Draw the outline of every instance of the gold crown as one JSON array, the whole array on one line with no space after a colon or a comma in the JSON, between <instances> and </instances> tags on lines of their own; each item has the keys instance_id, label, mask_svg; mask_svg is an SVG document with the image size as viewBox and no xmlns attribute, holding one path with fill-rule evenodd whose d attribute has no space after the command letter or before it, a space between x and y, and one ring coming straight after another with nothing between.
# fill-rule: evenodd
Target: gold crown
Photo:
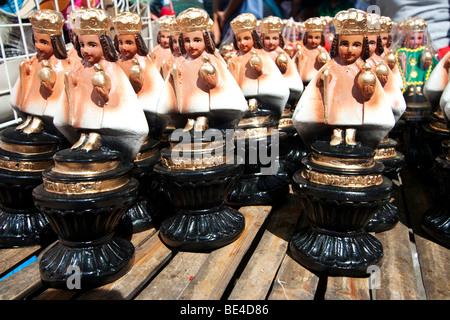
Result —
<instances>
[{"instance_id":1,"label":"gold crown","mask_svg":"<svg viewBox=\"0 0 450 320\"><path fill-rule=\"evenodd\" d=\"M47 9L43 9L41 10L37 10L32 13L29 19L31 23L33 32L42 34L55 35L62 35L62 28L65 22L63 15L58 11Z\"/></svg>"},{"instance_id":2,"label":"gold crown","mask_svg":"<svg viewBox=\"0 0 450 320\"><path fill-rule=\"evenodd\" d=\"M373 13L367 13L367 33L370 34L380 34L381 30L381 16L377 14Z\"/></svg>"},{"instance_id":3,"label":"gold crown","mask_svg":"<svg viewBox=\"0 0 450 320\"><path fill-rule=\"evenodd\" d=\"M138 34L141 32L142 22L141 18L137 14L130 12L122 12L113 18L112 21L116 34Z\"/></svg>"},{"instance_id":4,"label":"gold crown","mask_svg":"<svg viewBox=\"0 0 450 320\"><path fill-rule=\"evenodd\" d=\"M391 18L386 16L381 16L380 23L380 33L390 33L392 29L394 24Z\"/></svg>"},{"instance_id":5,"label":"gold crown","mask_svg":"<svg viewBox=\"0 0 450 320\"><path fill-rule=\"evenodd\" d=\"M170 16L170 21L168 21L169 30L172 36L174 37L178 37L181 32L180 30L180 26L179 26L177 21L175 17L176 16Z\"/></svg>"},{"instance_id":6,"label":"gold crown","mask_svg":"<svg viewBox=\"0 0 450 320\"><path fill-rule=\"evenodd\" d=\"M349 10L344 10L337 13L333 19L333 23L336 30L336 34L345 35L351 35L356 34L360 35L366 34L367 30L367 20L365 12L357 9L347 9Z\"/></svg>"},{"instance_id":7,"label":"gold crown","mask_svg":"<svg viewBox=\"0 0 450 320\"><path fill-rule=\"evenodd\" d=\"M261 28L263 34L277 33L281 33L283 27L283 23L281 19L279 17L273 16L269 16L262 19L260 24Z\"/></svg>"},{"instance_id":8,"label":"gold crown","mask_svg":"<svg viewBox=\"0 0 450 320\"><path fill-rule=\"evenodd\" d=\"M173 17L174 19L174 16L170 16L167 15L163 16L158 19L160 31L165 32L169 32L171 31L170 24Z\"/></svg>"},{"instance_id":9,"label":"gold crown","mask_svg":"<svg viewBox=\"0 0 450 320\"><path fill-rule=\"evenodd\" d=\"M311 32L309 33L316 32L320 32L322 33L325 28L327 23L326 20L318 17L312 17L314 18L310 18L305 21L304 24L306 32Z\"/></svg>"},{"instance_id":10,"label":"gold crown","mask_svg":"<svg viewBox=\"0 0 450 320\"><path fill-rule=\"evenodd\" d=\"M102 9L96 8L91 7L84 10L77 16L76 21L77 19L76 27L80 35L88 35L105 34L109 35L111 23L111 18L108 12Z\"/></svg>"},{"instance_id":11,"label":"gold crown","mask_svg":"<svg viewBox=\"0 0 450 320\"><path fill-rule=\"evenodd\" d=\"M419 17L409 18L405 23L404 25L404 29L405 27L407 32L424 32L427 27L427 22L423 19Z\"/></svg>"},{"instance_id":12,"label":"gold crown","mask_svg":"<svg viewBox=\"0 0 450 320\"><path fill-rule=\"evenodd\" d=\"M209 29L210 18L208 14L205 10L198 8L188 8L180 13L177 17L177 21L180 28L181 32L206 31L210 30Z\"/></svg>"},{"instance_id":13,"label":"gold crown","mask_svg":"<svg viewBox=\"0 0 450 320\"><path fill-rule=\"evenodd\" d=\"M249 13L244 13L239 15L231 21L230 25L235 34L238 34L243 32L248 31L256 30L257 23L257 19L253 14Z\"/></svg>"}]
</instances>

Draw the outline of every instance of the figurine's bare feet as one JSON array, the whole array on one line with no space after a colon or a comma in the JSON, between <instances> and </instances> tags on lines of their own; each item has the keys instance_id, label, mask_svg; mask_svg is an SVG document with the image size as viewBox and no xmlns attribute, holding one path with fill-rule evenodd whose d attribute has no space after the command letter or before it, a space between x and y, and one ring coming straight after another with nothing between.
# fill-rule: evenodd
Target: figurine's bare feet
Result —
<instances>
[{"instance_id":1,"label":"figurine's bare feet","mask_svg":"<svg viewBox=\"0 0 450 320\"><path fill-rule=\"evenodd\" d=\"M76 143L72 145L71 149L73 150L78 148L82 146L84 144L87 137L85 133L81 133L80 137Z\"/></svg>"},{"instance_id":2,"label":"figurine's bare feet","mask_svg":"<svg viewBox=\"0 0 450 320\"><path fill-rule=\"evenodd\" d=\"M90 151L94 150L98 150L100 147L101 143L99 134L95 132L92 132L88 135L86 143L81 147L81 150Z\"/></svg>"},{"instance_id":3,"label":"figurine's bare feet","mask_svg":"<svg viewBox=\"0 0 450 320\"><path fill-rule=\"evenodd\" d=\"M343 140L342 136L343 132L341 129L334 129L331 137L330 146L336 146L342 144Z\"/></svg>"},{"instance_id":4,"label":"figurine's bare feet","mask_svg":"<svg viewBox=\"0 0 450 320\"><path fill-rule=\"evenodd\" d=\"M33 118L32 116L27 116L26 120L24 122L17 126L15 130L22 130L26 128L31 122Z\"/></svg>"},{"instance_id":5,"label":"figurine's bare feet","mask_svg":"<svg viewBox=\"0 0 450 320\"><path fill-rule=\"evenodd\" d=\"M32 117L31 123L23 129L23 132L26 134L38 133L42 132L43 128L43 123L41 119L37 117Z\"/></svg>"},{"instance_id":6,"label":"figurine's bare feet","mask_svg":"<svg viewBox=\"0 0 450 320\"><path fill-rule=\"evenodd\" d=\"M205 117L198 117L195 122L194 131L200 131L202 132L207 130L208 128L208 119Z\"/></svg>"},{"instance_id":7,"label":"figurine's bare feet","mask_svg":"<svg viewBox=\"0 0 450 320\"><path fill-rule=\"evenodd\" d=\"M249 108L250 111L254 111L257 110L258 104L256 99L254 98L252 98L248 100L248 104Z\"/></svg>"},{"instance_id":8,"label":"figurine's bare feet","mask_svg":"<svg viewBox=\"0 0 450 320\"><path fill-rule=\"evenodd\" d=\"M190 118L187 121L187 122L183 130L184 131L189 131L194 128L194 126L195 120Z\"/></svg>"},{"instance_id":9,"label":"figurine's bare feet","mask_svg":"<svg viewBox=\"0 0 450 320\"><path fill-rule=\"evenodd\" d=\"M346 144L352 146L357 145L356 138L356 129L348 128L350 129L346 129L345 140Z\"/></svg>"}]
</instances>

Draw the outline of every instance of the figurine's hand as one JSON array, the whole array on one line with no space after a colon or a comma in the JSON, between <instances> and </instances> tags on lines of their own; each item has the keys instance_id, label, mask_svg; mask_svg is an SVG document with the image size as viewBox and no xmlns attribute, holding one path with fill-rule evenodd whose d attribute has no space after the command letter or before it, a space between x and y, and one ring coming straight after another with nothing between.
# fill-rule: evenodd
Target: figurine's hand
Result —
<instances>
[{"instance_id":1,"label":"figurine's hand","mask_svg":"<svg viewBox=\"0 0 450 320\"><path fill-rule=\"evenodd\" d=\"M377 77L380 82L382 86L383 87L384 87L388 80L388 75L377 75Z\"/></svg>"},{"instance_id":2,"label":"figurine's hand","mask_svg":"<svg viewBox=\"0 0 450 320\"><path fill-rule=\"evenodd\" d=\"M43 80L45 81L41 81L41 93L45 96L50 96L53 92L54 83L51 82L47 80Z\"/></svg>"},{"instance_id":3,"label":"figurine's hand","mask_svg":"<svg viewBox=\"0 0 450 320\"><path fill-rule=\"evenodd\" d=\"M216 87L218 83L218 80L216 75L202 75L202 77L208 87L211 89Z\"/></svg>"},{"instance_id":4,"label":"figurine's hand","mask_svg":"<svg viewBox=\"0 0 450 320\"><path fill-rule=\"evenodd\" d=\"M432 62L432 60L424 60L423 63L424 68L427 69L431 66Z\"/></svg>"},{"instance_id":5,"label":"figurine's hand","mask_svg":"<svg viewBox=\"0 0 450 320\"><path fill-rule=\"evenodd\" d=\"M131 84L133 88L136 93L140 92L141 88L142 90L143 83L141 79L139 78L132 78L130 77L129 79Z\"/></svg>"},{"instance_id":6,"label":"figurine's hand","mask_svg":"<svg viewBox=\"0 0 450 320\"><path fill-rule=\"evenodd\" d=\"M253 67L261 76L262 72L262 65L258 64L254 64L256 65L253 65Z\"/></svg>"},{"instance_id":7,"label":"figurine's hand","mask_svg":"<svg viewBox=\"0 0 450 320\"><path fill-rule=\"evenodd\" d=\"M365 99L365 100L369 100L373 95L375 91L375 85L365 85L363 86L362 87L362 94Z\"/></svg>"},{"instance_id":8,"label":"figurine's hand","mask_svg":"<svg viewBox=\"0 0 450 320\"><path fill-rule=\"evenodd\" d=\"M109 89L104 86L94 86L93 90L96 92L102 102L102 105L108 102L109 100Z\"/></svg>"},{"instance_id":9,"label":"figurine's hand","mask_svg":"<svg viewBox=\"0 0 450 320\"><path fill-rule=\"evenodd\" d=\"M287 70L287 63L285 62L279 62L278 65L278 67L281 73L284 74Z\"/></svg>"}]
</instances>

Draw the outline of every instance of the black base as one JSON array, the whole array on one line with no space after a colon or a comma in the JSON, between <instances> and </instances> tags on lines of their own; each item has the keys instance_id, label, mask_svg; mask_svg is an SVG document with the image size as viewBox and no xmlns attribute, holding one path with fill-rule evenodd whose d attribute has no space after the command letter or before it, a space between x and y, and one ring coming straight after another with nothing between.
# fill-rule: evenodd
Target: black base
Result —
<instances>
[{"instance_id":1,"label":"black base","mask_svg":"<svg viewBox=\"0 0 450 320\"><path fill-rule=\"evenodd\" d=\"M290 246L292 256L301 264L315 272L341 276L366 276L368 267L381 264L383 252L381 243L364 229L381 205L388 203L393 182L386 177L382 177L381 182L373 185L354 186L342 185L343 182L334 184L316 183L309 180L302 174L303 169L296 172L292 178L292 189L300 198L303 209L309 221L309 226L301 230L293 236ZM318 173L328 175L341 175L349 178L353 175L360 175L369 176L381 174L384 168L382 164L376 161L373 167L363 167L356 170L348 170L344 167L334 166L324 166L315 162L312 157L308 156L302 160L305 169ZM311 146L314 153L346 159L371 159L374 155L373 149L362 146L329 146L328 142L318 141Z\"/></svg>"},{"instance_id":2,"label":"black base","mask_svg":"<svg viewBox=\"0 0 450 320\"><path fill-rule=\"evenodd\" d=\"M7 248L46 245L56 240L56 235L45 218L34 205L32 194L33 189L42 183L42 171L28 168L29 165L38 165L43 171L42 164L51 166L53 156L63 142L61 138L43 131L39 133L25 134L13 127L8 127L0 132L0 140L10 145L9 151L0 147L0 161L11 164L1 167L0 172L0 248ZM23 146L27 148L33 147L38 148L45 147L46 152L26 153L20 150ZM12 146L18 148L16 152Z\"/></svg>"},{"instance_id":3,"label":"black base","mask_svg":"<svg viewBox=\"0 0 450 320\"><path fill-rule=\"evenodd\" d=\"M245 228L245 219L240 211L224 206L223 207L197 212L178 213L161 222L160 235L162 239L168 246L185 251L203 251L212 250L226 245L236 240Z\"/></svg>"},{"instance_id":4,"label":"black base","mask_svg":"<svg viewBox=\"0 0 450 320\"><path fill-rule=\"evenodd\" d=\"M44 253L39 263L39 268L42 281L51 287L63 289L87 289L100 286L115 281L124 275L132 267L134 260L134 247L129 241L116 237L110 237L98 241L101 243L90 242L82 244L59 241ZM79 287L72 287L78 283L75 277L79 277Z\"/></svg>"},{"instance_id":5,"label":"black base","mask_svg":"<svg viewBox=\"0 0 450 320\"><path fill-rule=\"evenodd\" d=\"M238 211L230 208L223 203L231 187L242 174L244 165L230 165L226 164L195 170L174 170L157 164L154 171L159 175L163 189L173 206L174 211L162 220L160 228L160 237L167 245L177 249L188 251L203 251L219 248L236 240L245 228L245 217Z\"/></svg>"},{"instance_id":6,"label":"black base","mask_svg":"<svg viewBox=\"0 0 450 320\"><path fill-rule=\"evenodd\" d=\"M399 214L398 207L389 201L388 203L382 205L376 212L373 218L371 219L365 229L369 232L383 232L391 229L395 227L399 220Z\"/></svg>"},{"instance_id":7,"label":"black base","mask_svg":"<svg viewBox=\"0 0 450 320\"><path fill-rule=\"evenodd\" d=\"M422 223L422 228L430 235L435 239L447 246L450 247L450 213L448 209L444 208L440 208L438 209L433 209L429 211L424 215Z\"/></svg>"},{"instance_id":8,"label":"black base","mask_svg":"<svg viewBox=\"0 0 450 320\"><path fill-rule=\"evenodd\" d=\"M327 275L346 276L350 277L367 275L369 266L380 265L383 254L383 249L381 243L376 238L369 234L362 231L351 233L326 233L326 231L309 226L293 236L290 245L290 251L294 259L306 267L318 273L326 273Z\"/></svg>"},{"instance_id":9,"label":"black base","mask_svg":"<svg viewBox=\"0 0 450 320\"><path fill-rule=\"evenodd\" d=\"M244 174L234 185L227 198L226 203L233 207L237 207L255 205L274 205L281 200L289 193L289 185L286 178L275 175L248 174Z\"/></svg>"}]
</instances>

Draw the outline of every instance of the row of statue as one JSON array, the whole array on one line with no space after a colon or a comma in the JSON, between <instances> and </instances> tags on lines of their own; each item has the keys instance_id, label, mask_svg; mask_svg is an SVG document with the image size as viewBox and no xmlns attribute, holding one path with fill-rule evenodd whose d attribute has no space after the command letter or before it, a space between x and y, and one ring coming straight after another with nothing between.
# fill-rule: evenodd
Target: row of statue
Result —
<instances>
[{"instance_id":1,"label":"row of statue","mask_svg":"<svg viewBox=\"0 0 450 320\"><path fill-rule=\"evenodd\" d=\"M234 42L216 50L211 31L212 21L204 9L190 8L176 15L161 17L157 45L150 53L141 34L142 21L138 14L123 12L112 18L104 9L88 8L72 12L68 18L72 48L67 51L62 34L65 21L61 13L51 10L37 10L30 16L36 55L20 64L20 76L11 93L11 105L25 121L0 133L1 246L35 245L54 231L60 240L40 260L41 279L52 286L65 288L70 264L81 264L84 286L98 286L115 280L127 272L133 263L134 247L120 235L119 227L130 223L132 232L138 232L157 222L161 238L168 246L182 250L204 251L221 247L237 239L245 228L245 217L237 210L239 206L277 203L289 190L289 183L300 197L311 225L294 236L291 242L291 251L296 260L315 271L347 275L364 275L369 266L381 263L382 244L367 232L368 225L376 231L392 228L398 220L375 222L379 210L397 214L390 201L392 184L386 175L401 170L403 158L388 135L401 118L415 121L435 113L445 131L445 117L450 117L450 92L448 86L449 54L438 62L425 38L427 25L423 19L411 18L395 25L390 18L351 9L339 12L334 18L311 18L304 22L302 41L295 44L285 42L286 27L281 19L270 16L259 21L250 13L240 14L231 23ZM264 147L274 152L281 146L274 172L260 174L266 163L250 161L252 152L260 153ZM245 150L242 161L227 161L229 146L225 138L230 131L244 133L242 137L232 136L232 155L241 147ZM24 231L25 224L34 226L34 231ZM329 35L331 22L335 29L331 39ZM176 156L179 149L183 150L183 156Z\"/></svg>"}]
</instances>

